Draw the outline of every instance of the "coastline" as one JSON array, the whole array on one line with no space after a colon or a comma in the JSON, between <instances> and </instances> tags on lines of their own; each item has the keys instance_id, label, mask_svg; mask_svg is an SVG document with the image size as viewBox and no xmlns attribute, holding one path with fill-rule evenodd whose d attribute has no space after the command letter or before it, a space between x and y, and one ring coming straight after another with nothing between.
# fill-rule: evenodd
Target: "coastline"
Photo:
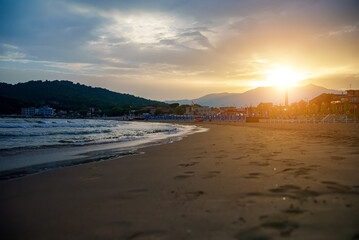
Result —
<instances>
[{"instance_id":1,"label":"coastline","mask_svg":"<svg viewBox=\"0 0 359 240\"><path fill-rule=\"evenodd\" d=\"M128 141L104 143L96 143L83 145L63 146L56 145L38 148L31 148L3 150L1 151L0 162L0 180L6 180L25 176L64 167L66 167L93 162L104 161L110 159L119 158L128 155L139 154L143 153L139 150L146 147L170 143L175 141L179 141L186 136L208 130L206 129L195 126L185 129L184 126L177 123L170 123L174 126L181 127L183 130L176 133L172 133L168 135L152 136L146 139L141 139L132 141Z\"/></svg>"},{"instance_id":2,"label":"coastline","mask_svg":"<svg viewBox=\"0 0 359 240\"><path fill-rule=\"evenodd\" d=\"M359 156L359 129L357 124L290 124L194 123L211 130L207 132L194 134L176 142L143 148L144 154L128 156L117 159L68 167L8 181L0 182L0 203L2 215L0 234L8 239L64 239L233 239L355 239L359 233L357 226L359 219L359 165L357 160Z\"/></svg>"}]
</instances>

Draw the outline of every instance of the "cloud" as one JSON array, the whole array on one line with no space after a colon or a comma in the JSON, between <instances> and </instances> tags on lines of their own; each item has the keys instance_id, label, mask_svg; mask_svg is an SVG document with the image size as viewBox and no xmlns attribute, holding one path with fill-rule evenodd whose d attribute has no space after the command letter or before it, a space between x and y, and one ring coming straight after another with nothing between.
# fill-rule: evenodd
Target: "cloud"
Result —
<instances>
[{"instance_id":1,"label":"cloud","mask_svg":"<svg viewBox=\"0 0 359 240\"><path fill-rule=\"evenodd\" d=\"M342 26L336 29L329 32L328 35L331 36L347 34L352 34L350 33L358 32L359 30L359 26L358 28L359 23L358 25L348 25Z\"/></svg>"},{"instance_id":2,"label":"cloud","mask_svg":"<svg viewBox=\"0 0 359 240\"><path fill-rule=\"evenodd\" d=\"M149 96L143 88L152 84L154 98L168 99L175 94L195 94L194 88L198 94L215 89L223 91L241 90L250 87L250 82L263 80L265 70L276 65L289 65L315 74L324 72L319 69L331 69L333 74L339 66L348 66L345 71L351 74L355 73L359 62L358 29L359 17L357 13L359 2L354 0L340 1L330 0L326 1L304 0L293 1L275 0L228 0L224 2L217 0L152 0L113 1L77 0L44 0L22 1L0 1L0 67L14 70L6 72L9 76L2 74L2 81L14 78L16 70L31 70L31 74L43 76L47 72L51 76L62 73L74 80L85 81L84 76L91 77L92 84L102 84L120 90L122 86L131 85L131 91ZM18 81L23 81L26 75L20 73ZM171 91L176 86L184 92ZM139 83L136 89L134 82ZM169 88L164 91L164 85Z\"/></svg>"}]
</instances>

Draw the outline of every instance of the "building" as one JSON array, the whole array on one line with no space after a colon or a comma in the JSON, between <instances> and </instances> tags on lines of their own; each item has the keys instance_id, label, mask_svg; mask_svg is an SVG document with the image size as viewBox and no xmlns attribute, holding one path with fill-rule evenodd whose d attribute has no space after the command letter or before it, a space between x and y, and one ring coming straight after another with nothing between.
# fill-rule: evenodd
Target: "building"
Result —
<instances>
[{"instance_id":1,"label":"building","mask_svg":"<svg viewBox=\"0 0 359 240\"><path fill-rule=\"evenodd\" d=\"M55 115L55 109L52 108L47 106L42 106L44 107L39 108L37 114L37 115L44 116L51 116Z\"/></svg>"},{"instance_id":2,"label":"building","mask_svg":"<svg viewBox=\"0 0 359 240\"><path fill-rule=\"evenodd\" d=\"M153 115L155 114L156 110L156 108L151 106L145 106L147 107L143 107L142 110L149 111L150 114Z\"/></svg>"},{"instance_id":3,"label":"building","mask_svg":"<svg viewBox=\"0 0 359 240\"><path fill-rule=\"evenodd\" d=\"M157 107L148 106L144 107L140 110L143 110L148 111L151 115L155 115L156 113L163 114L168 114L170 112L168 108L164 107Z\"/></svg>"},{"instance_id":4,"label":"building","mask_svg":"<svg viewBox=\"0 0 359 240\"><path fill-rule=\"evenodd\" d=\"M268 117L270 114L270 112L273 107L273 103L269 102L263 103L261 102L257 107L258 114L263 117ZM287 105L286 108L288 107Z\"/></svg>"},{"instance_id":5,"label":"building","mask_svg":"<svg viewBox=\"0 0 359 240\"><path fill-rule=\"evenodd\" d=\"M38 109L33 107L27 108L22 108L21 111L21 115L26 117L39 116L54 116L55 114L55 109L52 108L47 106L42 106L44 107L38 108Z\"/></svg>"},{"instance_id":6,"label":"building","mask_svg":"<svg viewBox=\"0 0 359 240\"><path fill-rule=\"evenodd\" d=\"M330 94L324 93L310 100L310 104L314 104L318 106L322 106L323 105L328 108L332 108L341 113L343 113L349 111L354 111L354 110L359 108L359 90L346 90L346 94Z\"/></svg>"},{"instance_id":7,"label":"building","mask_svg":"<svg viewBox=\"0 0 359 240\"><path fill-rule=\"evenodd\" d=\"M289 106L288 99L288 87L286 87L285 92L285 107L288 107Z\"/></svg>"},{"instance_id":8,"label":"building","mask_svg":"<svg viewBox=\"0 0 359 240\"><path fill-rule=\"evenodd\" d=\"M211 110L212 109L208 106L200 106L194 105L194 106L186 108L186 115L196 115L207 116L215 114L215 112Z\"/></svg>"},{"instance_id":9,"label":"building","mask_svg":"<svg viewBox=\"0 0 359 240\"><path fill-rule=\"evenodd\" d=\"M359 103L359 90L346 90L347 94L348 101L351 103Z\"/></svg>"},{"instance_id":10,"label":"building","mask_svg":"<svg viewBox=\"0 0 359 240\"><path fill-rule=\"evenodd\" d=\"M228 107L220 107L219 112L220 115L225 116L242 116L246 115L247 111L247 108Z\"/></svg>"},{"instance_id":11,"label":"building","mask_svg":"<svg viewBox=\"0 0 359 240\"><path fill-rule=\"evenodd\" d=\"M170 112L168 108L164 107L157 107L156 110L160 111L162 113L168 114Z\"/></svg>"},{"instance_id":12,"label":"building","mask_svg":"<svg viewBox=\"0 0 359 240\"><path fill-rule=\"evenodd\" d=\"M219 108L221 112L232 111L236 111L237 108L235 107L221 107Z\"/></svg>"},{"instance_id":13,"label":"building","mask_svg":"<svg viewBox=\"0 0 359 240\"><path fill-rule=\"evenodd\" d=\"M21 115L27 117L31 117L37 114L37 109L33 107L29 107L31 108L22 108L21 111Z\"/></svg>"}]
</instances>

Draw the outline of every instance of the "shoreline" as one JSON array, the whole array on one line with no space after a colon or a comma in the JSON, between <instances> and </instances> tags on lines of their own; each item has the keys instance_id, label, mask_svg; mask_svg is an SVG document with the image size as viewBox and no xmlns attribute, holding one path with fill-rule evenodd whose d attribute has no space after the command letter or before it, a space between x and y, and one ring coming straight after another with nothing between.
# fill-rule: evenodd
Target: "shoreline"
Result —
<instances>
[{"instance_id":1,"label":"shoreline","mask_svg":"<svg viewBox=\"0 0 359 240\"><path fill-rule=\"evenodd\" d=\"M207 130L193 125L194 129L187 129L177 133L166 136L167 135L132 141L116 142L81 145L69 145L59 146L55 145L38 148L25 148L18 149L2 150L0 158L1 165L0 170L0 181L23 177L60 168L83 164L108 160L123 157L128 155L141 154L141 149L146 147L170 143L176 141L180 141L183 137ZM181 124L175 123L170 123L176 126L181 126ZM47 160L51 158L51 162ZM35 157L36 161L33 160Z\"/></svg>"},{"instance_id":2,"label":"shoreline","mask_svg":"<svg viewBox=\"0 0 359 240\"><path fill-rule=\"evenodd\" d=\"M356 224L359 220L359 165L357 160L359 156L359 128L355 124L300 125L234 124L195 123L196 125L210 128L209 132L193 134L177 142L143 148L144 154L128 156L117 159L63 168L9 181L0 181L2 219L0 233L8 239L51 239L55 238L84 239L269 239L355 239L359 232Z\"/></svg>"}]
</instances>

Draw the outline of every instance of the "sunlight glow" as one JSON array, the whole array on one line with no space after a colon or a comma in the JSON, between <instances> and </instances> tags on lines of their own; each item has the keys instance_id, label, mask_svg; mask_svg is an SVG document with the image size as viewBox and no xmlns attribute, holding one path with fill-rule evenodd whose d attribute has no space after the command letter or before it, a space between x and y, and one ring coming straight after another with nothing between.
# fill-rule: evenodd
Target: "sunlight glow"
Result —
<instances>
[{"instance_id":1,"label":"sunlight glow","mask_svg":"<svg viewBox=\"0 0 359 240\"><path fill-rule=\"evenodd\" d=\"M308 74L295 70L288 66L278 66L278 67L262 71L260 72L266 77L264 80L260 81L255 80L250 82L249 83L250 86L255 87L262 87L275 86L284 87L293 86L297 86L299 82L310 77Z\"/></svg>"},{"instance_id":2,"label":"sunlight glow","mask_svg":"<svg viewBox=\"0 0 359 240\"><path fill-rule=\"evenodd\" d=\"M267 79L266 78L267 83L271 86L275 85L276 86L296 86L300 81L305 79L309 77L306 74L296 71L291 68L287 66L283 66L285 67L281 67L266 71Z\"/></svg>"}]
</instances>

